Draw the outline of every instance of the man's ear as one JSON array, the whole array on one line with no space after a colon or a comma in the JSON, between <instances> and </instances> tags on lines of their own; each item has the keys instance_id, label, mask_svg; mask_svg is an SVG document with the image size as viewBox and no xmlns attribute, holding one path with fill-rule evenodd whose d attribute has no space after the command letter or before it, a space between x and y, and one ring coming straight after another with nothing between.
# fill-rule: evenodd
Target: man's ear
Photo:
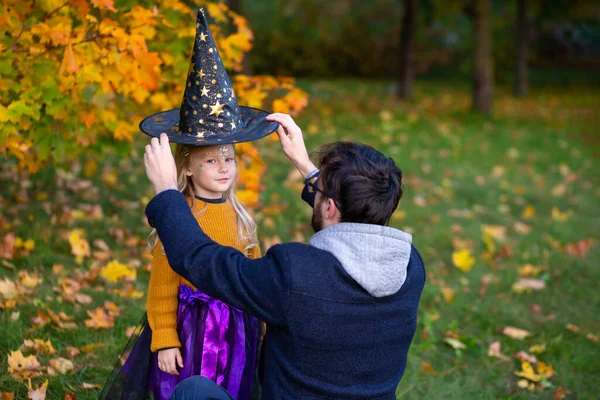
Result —
<instances>
[{"instance_id":1,"label":"man's ear","mask_svg":"<svg viewBox=\"0 0 600 400\"><path fill-rule=\"evenodd\" d=\"M339 217L340 212L337 208L333 199L327 198L327 206L325 212L327 219L333 219L337 216Z\"/></svg>"}]
</instances>

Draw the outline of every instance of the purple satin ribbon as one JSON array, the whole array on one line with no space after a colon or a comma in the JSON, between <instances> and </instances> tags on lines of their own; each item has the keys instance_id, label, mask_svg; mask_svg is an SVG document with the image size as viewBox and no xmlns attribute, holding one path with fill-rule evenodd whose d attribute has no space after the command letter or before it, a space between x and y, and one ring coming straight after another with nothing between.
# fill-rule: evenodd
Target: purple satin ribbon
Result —
<instances>
[{"instance_id":1,"label":"purple satin ribbon","mask_svg":"<svg viewBox=\"0 0 600 400\"><path fill-rule=\"evenodd\" d=\"M203 338L187 337L186 349L194 347L192 341L201 341L202 345L201 368L201 375L210 379L226 389L236 399L238 395L246 361L246 352L245 345L246 337L243 323L233 323L232 318L242 318L242 311L200 292L196 292L184 285L180 290L179 298L181 303L197 306L199 302L204 303L208 306L206 317L204 334ZM235 336L235 340L227 339Z\"/></svg>"}]
</instances>

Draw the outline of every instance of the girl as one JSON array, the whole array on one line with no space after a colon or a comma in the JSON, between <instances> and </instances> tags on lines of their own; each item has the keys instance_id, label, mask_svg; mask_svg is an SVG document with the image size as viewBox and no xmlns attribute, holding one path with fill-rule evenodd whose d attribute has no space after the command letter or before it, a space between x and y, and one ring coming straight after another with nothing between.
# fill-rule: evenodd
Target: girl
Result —
<instances>
[{"instance_id":1,"label":"girl","mask_svg":"<svg viewBox=\"0 0 600 400\"><path fill-rule=\"evenodd\" d=\"M103 393L106 398L143 398L145 390L153 393L155 399L168 399L177 383L190 376L201 375L209 378L224 388L236 399L250 399L259 338L259 323L257 319L224 303L196 290L190 283L171 270L155 231L151 231L149 245L154 249L147 300L147 323L131 340L122 358L123 366L110 380ZM248 213L235 197L235 180L237 173L233 144L196 147L178 144L175 155L178 173L178 190L188 197L190 206L204 232L220 244L236 248L251 258L261 257L256 234L256 224Z\"/></svg>"},{"instance_id":2,"label":"girl","mask_svg":"<svg viewBox=\"0 0 600 400\"><path fill-rule=\"evenodd\" d=\"M259 335L259 324L256 319L224 303L196 290L191 284L171 270L155 231L151 233L149 241L154 253L147 302L147 315L132 336L99 398L112 399L146 399L150 390L156 399L168 399L176 384L189 376L201 375L211 379L223 387L236 399L250 399ZM203 10L199 7L192 56L181 108L158 112L146 118L140 124L140 131L157 138L164 132L169 136L170 141L178 144L175 155L178 172L178 189L188 197L190 206L204 232L220 244L236 248L252 259L260 256L254 221L236 199L234 184L237 173L233 144L260 139L277 130L279 123L266 120L268 112L238 105L232 86L209 29Z\"/></svg>"}]
</instances>

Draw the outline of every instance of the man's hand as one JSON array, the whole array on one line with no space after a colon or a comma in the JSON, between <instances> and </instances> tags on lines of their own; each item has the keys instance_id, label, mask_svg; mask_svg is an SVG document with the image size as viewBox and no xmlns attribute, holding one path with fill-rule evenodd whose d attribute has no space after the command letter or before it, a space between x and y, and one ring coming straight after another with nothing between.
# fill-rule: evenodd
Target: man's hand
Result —
<instances>
[{"instance_id":1,"label":"man's hand","mask_svg":"<svg viewBox=\"0 0 600 400\"><path fill-rule=\"evenodd\" d=\"M159 138L151 138L151 144L145 146L144 163L147 176L153 185L156 194L167 189L177 189L177 172L175 162L169 144L168 136L163 132Z\"/></svg>"},{"instance_id":2,"label":"man's hand","mask_svg":"<svg viewBox=\"0 0 600 400\"><path fill-rule=\"evenodd\" d=\"M275 113L266 117L267 121L277 121L280 125L277 131L281 146L284 153L302 174L305 178L310 172L315 171L316 167L311 161L308 155L301 130L296 124L289 114Z\"/></svg>"},{"instance_id":3,"label":"man's hand","mask_svg":"<svg viewBox=\"0 0 600 400\"><path fill-rule=\"evenodd\" d=\"M177 365L179 368L183 368L183 362L181 354L179 348L170 348L172 349L158 350L158 363L159 369L163 371L172 375L180 375L177 369Z\"/></svg>"}]
</instances>

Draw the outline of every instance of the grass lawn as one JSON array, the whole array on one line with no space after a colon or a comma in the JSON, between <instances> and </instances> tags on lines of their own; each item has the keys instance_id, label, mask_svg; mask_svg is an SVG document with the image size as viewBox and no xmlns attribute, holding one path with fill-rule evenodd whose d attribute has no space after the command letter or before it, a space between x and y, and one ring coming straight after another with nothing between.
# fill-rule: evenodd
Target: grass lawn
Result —
<instances>
[{"instance_id":1,"label":"grass lawn","mask_svg":"<svg viewBox=\"0 0 600 400\"><path fill-rule=\"evenodd\" d=\"M568 398L593 399L600 393L600 329L598 285L600 278L599 210L600 182L598 129L600 104L600 87L581 85L533 88L533 96L517 101L504 88L497 88L493 119L468 113L470 88L465 84L445 81L418 82L414 103L404 105L388 95L388 82L345 81L299 82L310 94L310 105L296 121L303 128L309 149L334 140L358 140L373 146L394 158L404 173L404 196L391 224L410 233L426 264L428 280L421 300L418 328L409 356L407 371L397 391L398 399L502 399L550 398L564 390ZM28 397L26 383L15 381L8 372L7 355L21 347L25 339L50 340L56 352L52 355L25 349L23 355L35 354L44 368L56 357L69 358L75 347L81 352L73 357L73 371L49 377L48 399L61 399L70 391L79 399L96 398L107 376L125 344L127 328L136 325L144 312L149 260L145 240L149 231L144 221L143 209L151 194L141 158L145 137L140 133L133 155L125 158L108 151L100 158L89 158L60 171L50 167L31 177L18 172L13 162L3 161L0 171L0 236L12 232L23 241L14 260L0 260L0 293L10 291L9 279L30 287L29 294L16 296L16 307L0 295L4 310L0 310L0 391L14 392L17 399ZM310 237L309 210L299 198L300 180L283 157L276 141L264 140L258 143L268 169L264 177L263 205L256 210L263 250L277 241L306 240ZM113 259L136 271L136 279L112 283L99 276L100 269ZM86 327L85 320L102 324L102 319L91 320L87 312L102 306L108 300L120 308L111 328ZM521 351L538 358L529 381L513 374L523 368L515 355ZM77 264L68 239L79 245L76 228L91 247L91 254ZM503 334L506 326L524 329L530 334L521 340ZM490 343L500 343L500 356L489 356ZM515 287L520 278L534 279L520 282L539 290ZM32 378L34 386L43 382L49 374ZM554 372L543 373L541 363L550 364ZM73 302L74 289L87 296ZM27 239L36 243L29 249Z\"/></svg>"}]
</instances>

